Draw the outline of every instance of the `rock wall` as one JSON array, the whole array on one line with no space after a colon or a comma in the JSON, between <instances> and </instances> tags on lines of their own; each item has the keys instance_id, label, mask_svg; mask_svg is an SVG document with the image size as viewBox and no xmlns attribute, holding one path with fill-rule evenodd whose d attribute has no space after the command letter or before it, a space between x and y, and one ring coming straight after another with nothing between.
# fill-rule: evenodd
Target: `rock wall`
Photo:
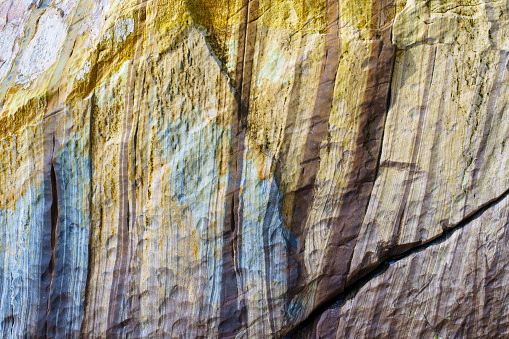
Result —
<instances>
[{"instance_id":1,"label":"rock wall","mask_svg":"<svg viewBox=\"0 0 509 339\"><path fill-rule=\"evenodd\" d=\"M251 338L310 337L499 337L507 334L505 252L508 226L509 160L508 136L509 8L504 1L470 0L326 0L308 1L286 0L0 0L0 300L0 332L3 337Z\"/></svg>"}]
</instances>

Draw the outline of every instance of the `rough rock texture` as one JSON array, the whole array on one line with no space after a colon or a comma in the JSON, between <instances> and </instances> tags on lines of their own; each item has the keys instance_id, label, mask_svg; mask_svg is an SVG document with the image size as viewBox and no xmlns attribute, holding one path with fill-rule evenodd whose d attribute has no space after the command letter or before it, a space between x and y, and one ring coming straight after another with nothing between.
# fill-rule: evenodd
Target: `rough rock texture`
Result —
<instances>
[{"instance_id":1,"label":"rough rock texture","mask_svg":"<svg viewBox=\"0 0 509 339\"><path fill-rule=\"evenodd\" d=\"M507 2L480 0L316 0L312 1L282 0L0 0L0 332L3 337L189 337L383 337L392 336L495 337L507 335L507 267L509 164L508 132L509 14Z\"/></svg>"},{"instance_id":2,"label":"rough rock texture","mask_svg":"<svg viewBox=\"0 0 509 339\"><path fill-rule=\"evenodd\" d=\"M354 338L365 337L369 338L406 337L446 338L450 337L471 338L501 338L509 335L509 310L507 306L509 295L509 276L506 262L509 234L509 198L505 197L492 207L478 214L462 227L450 235L438 238L428 246L421 248L399 260L391 262L371 276L365 285L347 295L307 325L294 333L296 338ZM473 265L465 265L465 260L457 260L467 254Z\"/></svg>"}]
</instances>

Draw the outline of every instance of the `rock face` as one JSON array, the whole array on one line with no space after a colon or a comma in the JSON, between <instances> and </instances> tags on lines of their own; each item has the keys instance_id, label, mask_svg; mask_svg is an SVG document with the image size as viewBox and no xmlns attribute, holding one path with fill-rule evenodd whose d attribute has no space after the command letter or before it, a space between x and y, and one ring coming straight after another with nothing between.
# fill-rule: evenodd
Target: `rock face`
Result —
<instances>
[{"instance_id":1,"label":"rock face","mask_svg":"<svg viewBox=\"0 0 509 339\"><path fill-rule=\"evenodd\" d=\"M465 337L504 337L509 331L508 287L509 193L509 8L504 1L472 0L305 0L4 0L0 2L0 332L2 337L258 338Z\"/></svg>"}]
</instances>

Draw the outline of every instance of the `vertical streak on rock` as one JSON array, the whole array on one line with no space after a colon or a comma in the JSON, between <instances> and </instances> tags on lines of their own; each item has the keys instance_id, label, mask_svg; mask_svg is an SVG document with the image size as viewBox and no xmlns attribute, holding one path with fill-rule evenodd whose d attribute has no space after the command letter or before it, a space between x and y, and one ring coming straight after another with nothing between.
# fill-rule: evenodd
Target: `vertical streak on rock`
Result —
<instances>
[{"instance_id":1,"label":"vertical streak on rock","mask_svg":"<svg viewBox=\"0 0 509 339\"><path fill-rule=\"evenodd\" d=\"M245 139L248 126L247 122L248 120L252 75L257 29L257 21L259 5L259 0L248 0L245 8L246 12L245 16L246 18L244 30L240 29L241 34L245 31L243 44L238 44L244 48L240 72L235 76L240 76L240 80L238 83L237 94L239 97L236 102L239 112L239 119L240 129L238 135L238 146L236 176L236 185L234 197L234 201L235 223L234 242L236 246L234 250L236 254L234 263L238 266L241 261L241 256L243 252L242 246L243 228L243 200L240 196L242 189L241 184L244 165L245 143ZM249 305L245 305L242 300L239 304L241 326L245 326L248 318L247 314ZM245 293L243 286L244 281L241 272L238 286L241 288L241 294ZM239 71L239 63L236 70Z\"/></svg>"},{"instance_id":2,"label":"vertical streak on rock","mask_svg":"<svg viewBox=\"0 0 509 339\"><path fill-rule=\"evenodd\" d=\"M335 82L339 64L340 50L339 4L338 0L327 0L327 31L325 39L325 54L322 63L319 85L310 127L306 141L303 159L301 163L302 171L298 180L294 201L293 214L290 226L292 231L298 235L301 235L306 224L309 210L314 197L314 185L317 173L320 166L320 147L323 140L328 133L329 127L329 118L332 110Z\"/></svg>"},{"instance_id":3,"label":"vertical streak on rock","mask_svg":"<svg viewBox=\"0 0 509 339\"><path fill-rule=\"evenodd\" d=\"M123 132L120 146L119 169L119 227L117 235L117 249L112 282L108 315L107 336L118 336L124 334L128 329L130 319L122 319L129 316L128 302L126 287L125 279L128 272L128 259L130 239L130 224L135 222L135 215L133 215L135 204L131 205L129 197L130 179L129 173L130 161L130 152L129 148L133 127L135 93L135 89L138 66L142 51L142 39L139 39L135 48L134 59L129 64L126 100ZM145 21L145 2L140 2L142 7L139 9L138 26L143 25ZM135 30L141 29L137 27Z\"/></svg>"},{"instance_id":4,"label":"vertical streak on rock","mask_svg":"<svg viewBox=\"0 0 509 339\"><path fill-rule=\"evenodd\" d=\"M270 251L272 242L271 241L272 236L270 227L271 219L276 213L279 203L279 199L278 194L280 190L276 180L273 180L270 186L270 188L267 208L262 225L263 243L263 248L265 268L265 279L266 297L268 309L268 320L270 327L270 333L275 334L279 329L276 328L274 321L274 301L271 288L274 275L274 270L271 259L271 253Z\"/></svg>"},{"instance_id":5,"label":"vertical streak on rock","mask_svg":"<svg viewBox=\"0 0 509 339\"><path fill-rule=\"evenodd\" d=\"M233 337L241 326L240 317L238 313L237 299L238 295L237 283L235 265L233 255L234 257L233 228L235 227L234 214L234 206L233 197L227 200L226 204L227 210L227 215L225 219L225 227L223 233L222 268L221 300L220 301L221 308L220 313L220 317L218 325L219 337Z\"/></svg>"},{"instance_id":6,"label":"vertical streak on rock","mask_svg":"<svg viewBox=\"0 0 509 339\"><path fill-rule=\"evenodd\" d=\"M58 201L57 178L54 163L55 136L54 131L56 122L54 120L59 111L50 113L44 120L44 139L45 193L45 213L41 241L42 246L40 263L41 273L39 311L38 313L37 336L41 338L49 338L55 330L55 324L53 320L51 305L53 284L55 273L56 259L58 212Z\"/></svg>"},{"instance_id":7,"label":"vertical streak on rock","mask_svg":"<svg viewBox=\"0 0 509 339\"><path fill-rule=\"evenodd\" d=\"M331 236L324 257L323 279L319 281L316 293L315 305L319 305L331 297L331 292L340 293L345 287L355 245L368 205L376 175L387 111L387 100L393 71L395 49L390 40L390 29L383 29L383 22L376 22L377 16L372 17L372 47L364 96L360 108L354 152L350 167L348 180L340 201L338 217L330 221ZM379 0L373 0L373 9Z\"/></svg>"},{"instance_id":8,"label":"vertical streak on rock","mask_svg":"<svg viewBox=\"0 0 509 339\"><path fill-rule=\"evenodd\" d=\"M90 157L90 184L89 209L90 213L92 213L93 207L93 180L92 182L93 174L93 166L94 162L93 155L93 144L94 140L93 136L94 116L95 92L93 92L89 99L89 127L90 125L89 133L89 137L90 143L89 147ZM93 246L92 248L93 241L93 237L92 220L90 220L89 229L88 253L87 272L84 294L83 313L85 314L88 307L89 298L90 292L90 281L92 274L93 255L92 254ZM80 330L82 337L85 333L86 323L86 319L85 315L84 315Z\"/></svg>"},{"instance_id":9,"label":"vertical streak on rock","mask_svg":"<svg viewBox=\"0 0 509 339\"><path fill-rule=\"evenodd\" d=\"M137 222L136 185L136 164L138 159L136 150L138 139L138 120L140 108L140 102L139 98L142 98L145 78L139 80L139 90L136 96L135 108L133 120L134 128L134 132L132 146L131 176L132 180L131 185L131 204L130 223L129 228L132 235L130 238L129 273L131 280L128 285L130 296L128 302L128 311L127 315L131 322L129 330L132 338L140 338L140 306L139 297L140 293L139 289L140 283L140 264L136 262L139 260L137 247L138 237L137 239L139 229Z\"/></svg>"},{"instance_id":10,"label":"vertical streak on rock","mask_svg":"<svg viewBox=\"0 0 509 339\"><path fill-rule=\"evenodd\" d=\"M51 221L51 258L49 266L49 270L51 278L49 288L49 296L47 304L47 324L46 328L47 332L47 337L51 337L50 333L55 333L56 328L55 327L56 323L53 322L50 316L53 312L51 302L53 301L51 296L54 288L53 284L55 276L55 268L57 259L56 255L57 239L58 241L57 230L59 209L58 206L58 202L57 179L54 164L52 160L51 167L51 172L50 176L51 186L51 194L52 198L50 215Z\"/></svg>"},{"instance_id":11,"label":"vertical streak on rock","mask_svg":"<svg viewBox=\"0 0 509 339\"><path fill-rule=\"evenodd\" d=\"M284 128L282 144L276 164L274 174L278 183L282 183L282 175L284 170L285 156L288 157L292 141L291 136L294 132L298 116L297 112L298 106L295 104L299 102L300 93L302 86L304 76L302 62L296 64L294 72L294 81L292 85L293 86L289 96L290 107L289 107ZM307 41L303 38L301 38L296 60L303 60Z\"/></svg>"},{"instance_id":12,"label":"vertical streak on rock","mask_svg":"<svg viewBox=\"0 0 509 339\"><path fill-rule=\"evenodd\" d=\"M138 129L138 125L136 124L134 136L133 149L133 182L131 183L132 189L132 194L131 199L132 203L131 228L132 232L135 232L137 228L136 226L137 224L136 217L137 219L136 190L135 172L136 162L136 149ZM134 293L134 306L130 301L129 308L129 317L134 321L132 330L135 338L139 337L139 331L140 329L139 325L140 319L139 306L139 291L136 292L138 293ZM132 261L133 265L137 255L136 247L136 243L133 241L131 241L132 247L132 256L134 257ZM138 289L139 285L139 281L134 281L134 285L132 288ZM133 278L139 278L138 270L132 274Z\"/></svg>"},{"instance_id":13,"label":"vertical streak on rock","mask_svg":"<svg viewBox=\"0 0 509 339\"><path fill-rule=\"evenodd\" d=\"M433 77L437 47L431 47L428 66L426 70L426 77L424 85L424 90L422 103L419 110L419 117L416 134L413 142L411 162L412 167L416 163L420 145L425 114L428 107L429 94ZM404 215L403 215L406 207L410 192L412 175L413 176L415 171L409 170L404 183L405 189L404 193L399 205L396 220L397 227L395 228L396 234L394 234L391 240L393 245L397 245L401 230L401 225Z\"/></svg>"},{"instance_id":14,"label":"vertical streak on rock","mask_svg":"<svg viewBox=\"0 0 509 339\"><path fill-rule=\"evenodd\" d=\"M122 334L124 327L121 323L122 312L126 304L124 287L127 268L127 254L129 242L129 202L128 191L129 181L128 168L129 140L131 132L132 122L132 114L134 74L134 68L131 61L128 72L129 76L127 87L126 108L126 113L124 117L124 127L120 146L119 169L119 219L117 235L117 246L116 257L113 274L108 315L107 335L112 336Z\"/></svg>"},{"instance_id":15,"label":"vertical streak on rock","mask_svg":"<svg viewBox=\"0 0 509 339\"><path fill-rule=\"evenodd\" d=\"M320 165L320 147L323 140L329 132L329 120L332 110L335 82L339 64L341 50L340 33L340 9L338 0L327 0L327 31L325 39L325 52L322 64L317 95L311 120L310 128L306 140L303 158L301 165L301 171L294 195L293 212L290 222L290 231L302 240L310 207L314 198L314 185ZM300 254L305 241L300 241L297 253L290 253L290 259L291 266L288 271L289 295L296 295L303 287L303 280L306 274L301 271L304 266L301 262Z\"/></svg>"},{"instance_id":16,"label":"vertical streak on rock","mask_svg":"<svg viewBox=\"0 0 509 339\"><path fill-rule=\"evenodd\" d=\"M245 324L246 316L246 305L239 305L238 300L239 293L238 289L242 282L238 280L237 264L240 259L234 255L240 256L241 252L242 222L242 206L240 196L242 173L245 148L245 135L247 127L247 120L249 109L249 101L253 62L257 30L256 21L258 14L259 0L243 0L240 13L243 20L239 26L237 61L235 73L235 100L237 116L232 123L232 135L231 156L229 166L229 184L228 194L231 194L231 198L227 199L226 208L225 225L223 235L221 305L219 324L219 333L221 337L235 336Z\"/></svg>"},{"instance_id":17,"label":"vertical streak on rock","mask_svg":"<svg viewBox=\"0 0 509 339\"><path fill-rule=\"evenodd\" d=\"M257 30L257 20L259 5L259 0L245 0L245 5L242 10L245 11L245 22L241 24L240 29L238 60L236 70L236 89L238 97L237 103L240 107L238 108L241 131L238 132L244 132L247 127L247 119L249 111L249 106L252 72Z\"/></svg>"},{"instance_id":18,"label":"vertical streak on rock","mask_svg":"<svg viewBox=\"0 0 509 339\"><path fill-rule=\"evenodd\" d=\"M87 187L90 183L88 173L89 167L87 141L86 124L77 126L70 120L67 107L52 112L43 118L43 141L44 205L42 229L40 264L40 298L37 323L34 331L40 337L52 338L65 337L73 338L78 336L84 314L83 294L86 283L87 247L89 227L86 200L90 193Z\"/></svg>"},{"instance_id":19,"label":"vertical streak on rock","mask_svg":"<svg viewBox=\"0 0 509 339\"><path fill-rule=\"evenodd\" d=\"M295 131L298 114L297 112L298 106L294 109L290 106L287 116L283 134L283 137L280 154L276 163L274 174L277 183L282 184L282 177L285 170L284 165L286 158L292 156L289 152L292 141L291 136ZM297 293L292 289L299 288L297 282L301 266L299 259L297 242L293 243L290 240L287 249L288 264L286 270L286 280L289 285L288 295L294 295ZM303 80L305 76L302 67L302 62L296 65L294 73L294 81L292 90L290 96L290 103L298 103ZM295 60L302 60L304 56L304 51L306 47L306 43L305 39L301 38L300 46L298 52L298 56ZM292 218L291 210L289 215L284 215L285 227L290 227ZM299 192L285 192L283 186L283 199L288 198L292 199L291 195L297 194ZM295 234L290 230L289 234L297 238ZM291 298L288 298L288 303L290 303ZM289 221L290 225L285 222Z\"/></svg>"},{"instance_id":20,"label":"vertical streak on rock","mask_svg":"<svg viewBox=\"0 0 509 339\"><path fill-rule=\"evenodd\" d=\"M441 136L443 132L442 118L445 114L444 109L446 102L446 97L445 99L446 92L442 90L438 105L438 116L435 125L435 131L427 167L428 171L426 178L426 185L424 190L422 210L427 211L431 207L433 196L432 191L433 187L436 187L437 170L434 165L439 156L438 154ZM451 80L448 76L445 81L444 88L449 88ZM425 223L424 222L425 213L421 213L419 217L419 224ZM450 61L448 58L445 62L445 70L448 71L450 67ZM413 165L416 162L412 161Z\"/></svg>"}]
</instances>

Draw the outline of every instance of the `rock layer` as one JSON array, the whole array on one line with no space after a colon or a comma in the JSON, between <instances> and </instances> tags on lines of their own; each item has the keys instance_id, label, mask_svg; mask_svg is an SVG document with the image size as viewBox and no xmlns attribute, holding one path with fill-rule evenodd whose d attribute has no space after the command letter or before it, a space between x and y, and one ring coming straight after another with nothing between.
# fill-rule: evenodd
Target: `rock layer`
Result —
<instances>
[{"instance_id":1,"label":"rock layer","mask_svg":"<svg viewBox=\"0 0 509 339\"><path fill-rule=\"evenodd\" d=\"M6 337L281 337L289 335L380 337L390 334L435 335L496 335L505 333L502 306L505 284L503 269L507 181L507 49L506 45L507 7L501 2L476 1L328 0L313 1L277 0L149 0L145 1L85 0L7 0L0 3L0 144L2 148L0 182L0 332ZM479 259L468 263L457 259L461 251ZM459 308L451 301L456 294L466 301ZM485 247L491 260L481 264ZM467 287L454 293L461 279ZM487 296L471 292L489 288ZM339 297L349 299L329 307ZM407 313L417 309L427 316Z\"/></svg>"}]
</instances>

